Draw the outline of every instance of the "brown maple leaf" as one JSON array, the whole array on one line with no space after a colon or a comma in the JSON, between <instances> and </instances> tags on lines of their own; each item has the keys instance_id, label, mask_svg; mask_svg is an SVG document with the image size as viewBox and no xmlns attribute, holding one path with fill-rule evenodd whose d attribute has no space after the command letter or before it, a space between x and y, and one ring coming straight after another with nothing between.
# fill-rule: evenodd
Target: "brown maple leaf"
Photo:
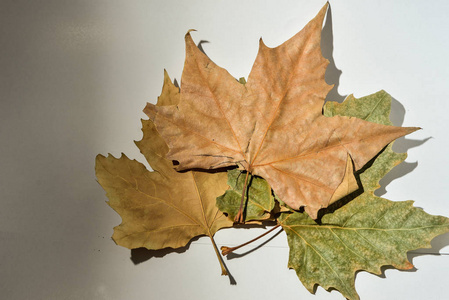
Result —
<instances>
[{"instance_id":1,"label":"brown maple leaf","mask_svg":"<svg viewBox=\"0 0 449 300\"><path fill-rule=\"evenodd\" d=\"M132 249L142 247L149 249L176 248L183 247L193 238L200 235L206 235L210 237L222 269L222 274L227 274L217 247L212 236L220 229L224 227L231 227L232 223L216 207L216 197L224 193L227 188L227 176L225 172L211 173L190 171L181 173L174 170L172 162L164 157L169 149L157 131L151 120L142 120L143 139L136 144L155 172L148 171L143 164L129 158L124 155L118 159L110 155L106 157L98 155L96 159L96 175L100 184L105 190L109 199L108 203L122 218L122 223L114 228L113 240L119 245ZM163 91L156 105L165 105L176 104L179 97L178 89L172 83L165 72Z\"/></svg>"},{"instance_id":2,"label":"brown maple leaf","mask_svg":"<svg viewBox=\"0 0 449 300\"><path fill-rule=\"evenodd\" d=\"M258 54L246 84L239 83L226 70L219 67L197 48L188 32L186 36L186 58L181 83L181 98L178 106L157 107L149 103L144 111L154 122L170 148L167 158L178 161L177 170L196 168L210 169L235 165L267 180L276 194L294 210L304 206L307 213L313 218L317 218L317 211L358 188L352 172L360 169L384 147L393 140L418 129L380 125L355 118L337 116L325 117L322 112L325 97L332 87L326 83L324 77L328 61L322 55L320 47L322 23L327 9L327 3L314 19L292 38L276 48L268 48L261 40Z\"/></svg>"}]
</instances>

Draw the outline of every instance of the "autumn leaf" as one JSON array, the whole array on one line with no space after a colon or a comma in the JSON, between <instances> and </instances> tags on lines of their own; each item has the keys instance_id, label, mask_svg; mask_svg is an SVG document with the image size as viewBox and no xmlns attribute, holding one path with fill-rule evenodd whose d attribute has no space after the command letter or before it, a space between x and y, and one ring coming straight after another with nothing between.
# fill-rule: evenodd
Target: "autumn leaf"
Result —
<instances>
[{"instance_id":1,"label":"autumn leaf","mask_svg":"<svg viewBox=\"0 0 449 300\"><path fill-rule=\"evenodd\" d=\"M257 220L258 221L270 219L275 205L275 201L268 183L263 178L252 176L248 180L248 188L244 197L245 203L244 220L247 221ZM227 214L233 220L238 213L245 179L245 175L239 169L235 169L228 171L228 185L231 187L225 193L217 198L217 207L223 212Z\"/></svg>"},{"instance_id":2,"label":"autumn leaf","mask_svg":"<svg viewBox=\"0 0 449 300\"><path fill-rule=\"evenodd\" d=\"M144 165L123 155L118 159L110 155L106 157L98 155L96 159L96 173L98 181L105 190L109 199L109 204L122 218L122 223L114 229L113 239L117 244L131 249L142 247L149 249L176 248L184 246L195 236L206 235L210 237L222 269L222 274L227 274L212 236L220 229L232 226L232 222L227 219L218 209L215 205L216 197L224 193L227 187L226 182L226 173L186 172L181 173L174 170L172 162L165 157L168 151L168 147L157 131L151 120L142 120L143 139L136 144L154 171L148 171ZM163 91L158 100L158 105L165 105L176 104L179 98L177 90L165 72Z\"/></svg>"},{"instance_id":3,"label":"autumn leaf","mask_svg":"<svg viewBox=\"0 0 449 300\"><path fill-rule=\"evenodd\" d=\"M144 111L154 122L158 130L169 146L168 159L178 161L177 171L195 168L210 169L237 165L241 169L266 179L274 191L286 204L295 209L304 206L307 213L315 219L320 208L325 207L358 188L353 172L359 170L390 142L417 129L381 125L359 119L339 116L325 117L322 113L325 97L332 87L325 82L324 77L328 61L322 55L320 47L322 23L327 9L327 3L314 19L307 24L303 30L281 45L275 48L268 48L261 40L258 54L247 81L239 82L226 71L212 62L193 42L189 32L186 36L186 58L182 76L180 100L178 106L156 106L149 103Z\"/></svg>"},{"instance_id":4,"label":"autumn leaf","mask_svg":"<svg viewBox=\"0 0 449 300\"><path fill-rule=\"evenodd\" d=\"M406 155L394 153L390 145L377 157L371 166L360 175L364 192L333 212L325 214L319 224L304 213L282 214L278 220L286 232L290 249L289 267L294 269L304 286L312 293L317 283L326 289L337 288L347 299L359 299L354 283L356 270L363 270L376 274L381 274L381 266L391 265L399 269L409 269L414 266L407 259L407 251L419 248L430 248L430 242L435 236L449 231L449 219L439 216L432 216L426 213L422 209L413 207L413 201L394 202L375 196L374 192L379 186L378 181L396 165L405 159ZM334 115L338 114L351 115L384 123L390 124L389 118L391 98L386 92L382 91L359 99L349 96L342 104L334 103L325 104L324 115Z\"/></svg>"}]
</instances>

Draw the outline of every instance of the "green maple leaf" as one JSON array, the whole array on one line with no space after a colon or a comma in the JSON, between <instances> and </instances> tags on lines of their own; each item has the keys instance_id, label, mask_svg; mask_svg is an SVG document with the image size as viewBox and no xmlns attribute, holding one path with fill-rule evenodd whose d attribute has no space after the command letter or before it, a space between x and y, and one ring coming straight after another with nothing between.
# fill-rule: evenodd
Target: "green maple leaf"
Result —
<instances>
[{"instance_id":1,"label":"green maple leaf","mask_svg":"<svg viewBox=\"0 0 449 300\"><path fill-rule=\"evenodd\" d=\"M408 261L406 253L411 250L430 247L430 242L433 237L448 231L449 227L449 219L439 216L431 216L420 209L412 206L414 201L394 202L364 193L332 214L325 215L322 220L322 224L318 224L304 213L283 214L279 221L287 234L290 250L289 267L295 269L298 276L306 288L313 293L314 286L318 284L327 289L336 287L347 299L359 299L354 284L356 270L364 270L376 274L381 274L381 267L385 265L391 265L399 269L410 269L414 266Z\"/></svg>"},{"instance_id":2,"label":"green maple leaf","mask_svg":"<svg viewBox=\"0 0 449 300\"><path fill-rule=\"evenodd\" d=\"M333 288L338 289L347 299L359 299L354 283L356 270L363 270L380 275L382 266L391 265L399 269L409 269L414 266L407 259L407 251L422 248L430 248L430 241L436 236L449 231L449 219L441 216L432 216L413 206L413 201L395 202L375 196L374 192L379 186L378 181L396 165L405 159L406 155L395 153L390 144L360 176L364 191L345 205L331 213L325 214L319 224L305 213L296 212L282 215L278 220L287 234L290 250L289 267L294 269L305 287L312 293L316 285L320 285L326 289ZM360 99L350 96L342 104L328 103L323 111L326 116L340 115L353 116L385 124L390 124L389 117L391 98L386 92L382 91Z\"/></svg>"},{"instance_id":3,"label":"green maple leaf","mask_svg":"<svg viewBox=\"0 0 449 300\"><path fill-rule=\"evenodd\" d=\"M260 220L268 220L271 216L271 212L274 208L275 204L274 198L271 192L271 188L267 181L257 176L251 176L250 174L248 179L249 185L245 197L245 204L246 206L244 212L245 221ZM220 210L228 215L229 218L233 220L239 210L242 196L242 192L245 181L246 174L236 168L232 170L228 171L228 185L231 187L225 193L217 198L217 205Z\"/></svg>"}]
</instances>

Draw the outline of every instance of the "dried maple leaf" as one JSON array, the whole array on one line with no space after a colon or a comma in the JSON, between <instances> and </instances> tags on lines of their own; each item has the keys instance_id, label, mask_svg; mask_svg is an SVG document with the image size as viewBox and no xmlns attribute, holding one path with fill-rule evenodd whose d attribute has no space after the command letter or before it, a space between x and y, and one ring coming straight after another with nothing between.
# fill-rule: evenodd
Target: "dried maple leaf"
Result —
<instances>
[{"instance_id":1,"label":"dried maple leaf","mask_svg":"<svg viewBox=\"0 0 449 300\"><path fill-rule=\"evenodd\" d=\"M322 115L324 100L331 87L325 82L324 77L328 61L322 56L320 47L322 23L327 9L327 3L314 19L292 38L276 48L268 48L261 40L258 54L247 82L243 84L234 79L227 71L217 66L197 48L188 32L186 36L186 58L181 83L180 105L159 107L149 103L144 111L154 122L170 149L166 158L179 162L178 170L197 168L209 169L237 165L242 169L266 179L275 192L286 204L295 209L304 206L307 213L313 218L317 218L317 211L358 188L352 170L359 170L386 145L395 139L418 129L380 125L358 119L338 116L326 117Z\"/></svg>"},{"instance_id":2,"label":"dried maple leaf","mask_svg":"<svg viewBox=\"0 0 449 300\"><path fill-rule=\"evenodd\" d=\"M233 226L231 222L215 207L216 197L224 193L227 187L226 182L226 173L209 173L192 171L180 173L174 170L172 162L164 157L169 149L150 120L142 120L143 139L136 144L155 172L148 171L143 164L128 158L124 155L119 160L110 155L106 157L98 155L96 159L96 174L99 182L105 190L109 199L109 204L122 218L122 223L114 229L113 239L117 244L131 249L142 247L149 249L176 248L184 246L194 237L201 235L206 235L210 237L222 268L222 275L227 273L212 237L220 228ZM162 93L158 100L158 105L176 104L179 97L178 90L171 82L165 72L164 87Z\"/></svg>"}]
</instances>

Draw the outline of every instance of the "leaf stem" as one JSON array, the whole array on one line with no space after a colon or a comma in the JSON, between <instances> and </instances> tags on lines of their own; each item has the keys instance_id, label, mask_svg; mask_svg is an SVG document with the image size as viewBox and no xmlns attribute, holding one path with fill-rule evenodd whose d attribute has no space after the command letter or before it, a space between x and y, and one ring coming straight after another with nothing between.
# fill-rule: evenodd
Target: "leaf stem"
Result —
<instances>
[{"instance_id":1,"label":"leaf stem","mask_svg":"<svg viewBox=\"0 0 449 300\"><path fill-rule=\"evenodd\" d=\"M226 275L227 277L228 273L227 270L224 264L222 256L221 256L218 248L212 236L209 236L211 240L213 246L216 254L219 261L222 273L221 275Z\"/></svg>"},{"instance_id":2,"label":"leaf stem","mask_svg":"<svg viewBox=\"0 0 449 300\"><path fill-rule=\"evenodd\" d=\"M242 194L239 211L238 212L234 219L234 223L237 224L244 224L243 211L243 206L246 193L247 185L249 174L247 171Z\"/></svg>"},{"instance_id":3,"label":"leaf stem","mask_svg":"<svg viewBox=\"0 0 449 300\"><path fill-rule=\"evenodd\" d=\"M275 226L268 231L257 237L247 242L235 247L231 247L223 246L221 247L222 255L225 256L230 253L236 250L253 242L261 238L270 233L282 225L279 224Z\"/></svg>"}]
</instances>

